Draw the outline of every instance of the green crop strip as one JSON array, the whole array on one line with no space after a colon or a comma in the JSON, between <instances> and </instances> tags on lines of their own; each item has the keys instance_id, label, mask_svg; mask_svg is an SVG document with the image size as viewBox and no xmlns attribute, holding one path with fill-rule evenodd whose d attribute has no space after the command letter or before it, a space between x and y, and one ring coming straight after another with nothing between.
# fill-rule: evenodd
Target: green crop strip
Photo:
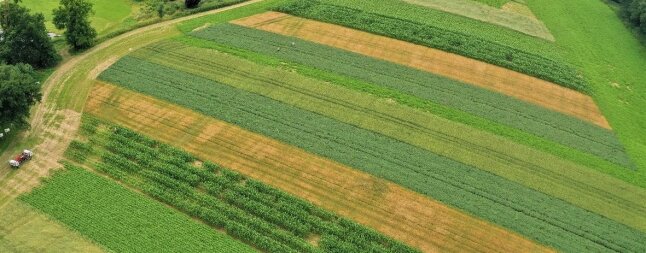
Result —
<instances>
[{"instance_id":1,"label":"green crop strip","mask_svg":"<svg viewBox=\"0 0 646 253\"><path fill-rule=\"evenodd\" d=\"M591 88L572 66L563 62L549 59L531 52L519 50L503 44L477 38L468 34L447 30L440 26L431 26L407 20L371 13L369 11L323 3L315 0L296 1L275 10L293 15L341 25L434 48L480 60L556 83L568 88L591 94Z\"/></svg>"},{"instance_id":2,"label":"green crop strip","mask_svg":"<svg viewBox=\"0 0 646 253\"><path fill-rule=\"evenodd\" d=\"M612 132L574 118L505 96L501 94L485 90L425 72L341 50L285 36L229 24L210 27L192 34L231 47L257 52L286 60L355 78L406 94L466 112L514 128L530 133L548 140L592 154L619 165L631 168L632 164ZM622 174L621 169L615 169L613 174ZM285 48L279 51L275 48Z\"/></svg>"},{"instance_id":3,"label":"green crop strip","mask_svg":"<svg viewBox=\"0 0 646 253\"><path fill-rule=\"evenodd\" d=\"M355 92L312 79L284 70L263 66L210 50L186 47L181 44L171 42L158 44L135 52L132 56L202 77L237 88L271 98L275 100L387 136L469 165L485 170L595 212L638 228L646 229L646 219L642 219L639 215L646 207L640 203L646 196L646 190L632 186L603 174L598 173L555 157L472 128L401 106L394 105L360 92Z\"/></svg>"},{"instance_id":4,"label":"green crop strip","mask_svg":"<svg viewBox=\"0 0 646 253\"><path fill-rule=\"evenodd\" d=\"M101 130L84 131L88 142L77 142L67 153L82 154L86 159L71 158L78 162L88 164L100 171L130 185L163 202L211 225L224 230L231 235L266 252L418 252L409 247L348 220L344 219L287 194L212 163L206 162L200 166L194 165L195 159L189 154L183 151L150 139L130 130L105 123L101 123L89 117L86 124L99 124ZM317 244L307 242L312 238L319 238ZM92 146L91 152L84 148L76 148L88 145Z\"/></svg>"},{"instance_id":5,"label":"green crop strip","mask_svg":"<svg viewBox=\"0 0 646 253\"><path fill-rule=\"evenodd\" d=\"M110 180L73 166L68 165L65 170L56 174L46 182L44 186L20 198L26 202L98 243L115 252L216 252L224 250L228 252L255 252L252 248L191 219L187 216L166 207L160 203L125 188Z\"/></svg>"},{"instance_id":6,"label":"green crop strip","mask_svg":"<svg viewBox=\"0 0 646 253\"><path fill-rule=\"evenodd\" d=\"M646 240L646 234L549 196L483 171L384 136L279 102L272 99L160 65L130 57L126 57L101 74L101 79L190 108L301 148L313 153L341 162L379 177L385 178L482 218L501 225L537 241L565 251L578 252L592 249L601 250L645 250L643 245L636 242Z\"/></svg>"}]
</instances>

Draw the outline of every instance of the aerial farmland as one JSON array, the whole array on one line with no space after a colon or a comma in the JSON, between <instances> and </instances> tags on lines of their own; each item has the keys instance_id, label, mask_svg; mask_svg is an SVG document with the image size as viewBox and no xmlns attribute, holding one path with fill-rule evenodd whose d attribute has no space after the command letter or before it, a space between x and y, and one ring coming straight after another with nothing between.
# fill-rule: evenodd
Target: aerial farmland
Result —
<instances>
[{"instance_id":1,"label":"aerial farmland","mask_svg":"<svg viewBox=\"0 0 646 253\"><path fill-rule=\"evenodd\" d=\"M0 252L310 252L314 253L377 252L646 252L646 0L114 0L4 0L0 8Z\"/></svg>"}]
</instances>

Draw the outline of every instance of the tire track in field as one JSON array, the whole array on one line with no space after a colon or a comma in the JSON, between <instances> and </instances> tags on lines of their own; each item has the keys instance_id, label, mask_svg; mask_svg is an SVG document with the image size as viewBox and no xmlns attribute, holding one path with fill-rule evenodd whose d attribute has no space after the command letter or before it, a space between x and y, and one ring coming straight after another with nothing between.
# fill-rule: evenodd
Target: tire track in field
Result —
<instances>
[{"instance_id":1,"label":"tire track in field","mask_svg":"<svg viewBox=\"0 0 646 253\"><path fill-rule=\"evenodd\" d=\"M220 163L229 168L237 170L322 206L426 251L448 250L453 251L475 250L480 251L533 251L545 249L499 227L477 220L390 183L385 182L335 163L306 153L297 149L245 131L239 128L157 100L112 86L97 85L88 101L86 109L90 113L137 130L176 145L180 143L185 148L201 157ZM214 132L206 133L200 138L199 134L188 142L176 142L175 140L186 138L187 133L182 129L199 120L206 120L212 123ZM376 185L384 184L388 186L385 191L381 192L362 187L363 182L377 182ZM188 125L174 125L173 119L191 117L194 121L185 121ZM149 114L147 108L163 108L152 110L155 114ZM256 153L248 153L251 149Z\"/></svg>"}]
</instances>

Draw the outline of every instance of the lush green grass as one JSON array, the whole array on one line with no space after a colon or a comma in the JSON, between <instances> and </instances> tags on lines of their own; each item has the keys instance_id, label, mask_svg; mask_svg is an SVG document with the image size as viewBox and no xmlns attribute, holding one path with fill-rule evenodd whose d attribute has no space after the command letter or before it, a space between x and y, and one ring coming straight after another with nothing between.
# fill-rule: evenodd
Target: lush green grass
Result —
<instances>
[{"instance_id":1,"label":"lush green grass","mask_svg":"<svg viewBox=\"0 0 646 253\"><path fill-rule=\"evenodd\" d=\"M359 10L360 6L339 6L320 2L316 0L307 0L303 1L296 1L278 8L276 10L298 16L341 25L426 46L462 55L504 67L559 84L565 87L588 93L592 91L585 80L580 77L574 68L565 62L546 57L537 49L527 49L521 50L493 40L480 39L472 33L465 31L455 31L447 30L447 27L457 27L459 23L444 23L433 26L416 21L407 20L403 17L392 17L382 14L372 13L382 6L374 3L378 1L365 1L371 4ZM424 16L416 16L425 20L433 20L434 19ZM390 10L398 10L401 8L386 8ZM425 8L414 7L414 11ZM481 32L491 32L488 30L482 30ZM469 23L468 27L476 25ZM503 29L496 26L494 29Z\"/></svg>"},{"instance_id":2,"label":"lush green grass","mask_svg":"<svg viewBox=\"0 0 646 253\"><path fill-rule=\"evenodd\" d=\"M68 165L65 170L54 175L41 187L34 190L29 194L20 198L26 202L109 249L118 252L215 252L223 250L231 252L254 252L251 248L229 237L193 220L189 217L137 193L133 192L110 180L73 166Z\"/></svg>"},{"instance_id":3,"label":"lush green grass","mask_svg":"<svg viewBox=\"0 0 646 253\"><path fill-rule=\"evenodd\" d=\"M473 167L465 165L408 144L314 113L307 111L249 92L160 65L147 62L131 57L126 57L101 74L100 78L119 85L181 105L304 149L315 154L335 160L379 177L387 179L519 233L531 239L562 250L576 252L594 250L627 250L642 251L646 249L639 241L646 240L646 234L557 199Z\"/></svg>"},{"instance_id":4,"label":"lush green grass","mask_svg":"<svg viewBox=\"0 0 646 253\"><path fill-rule=\"evenodd\" d=\"M415 252L415 250L363 227L268 186L208 162L200 166L194 166L195 159L190 155L182 151L160 143L126 129L101 123L100 127L95 124L83 127L88 143L78 142L68 153L82 154L96 161L93 166L123 182L127 182L150 195L199 219L219 228L254 246L267 252L359 252ZM307 241L312 237L321 237L317 247ZM79 155L72 157L79 162L84 162L88 159L76 159ZM91 150L77 147L90 146Z\"/></svg>"},{"instance_id":5,"label":"lush green grass","mask_svg":"<svg viewBox=\"0 0 646 253\"><path fill-rule=\"evenodd\" d=\"M133 6L132 0L112 0L108 1L102 0L89 0L93 5L93 9L95 13L90 19L92 25L100 35L118 27L125 19L131 15ZM22 0L22 4L31 10L32 13L41 13L45 16L47 29L61 34L54 26L52 22L53 16L52 11L58 7L60 2L59 0Z\"/></svg>"},{"instance_id":6,"label":"lush green grass","mask_svg":"<svg viewBox=\"0 0 646 253\"><path fill-rule=\"evenodd\" d=\"M294 38L229 24L210 27L192 34L234 48L239 48L277 57L284 60L315 67L325 71L356 78L362 81L378 85L377 89L390 89L388 96L404 98L406 104L421 104L435 113L447 118L469 124L473 124L494 133L542 148L560 156L566 156L602 169L613 174L621 175L626 168L615 168L607 163L587 163L587 157L583 158L566 149L555 150L554 142L586 152L623 166L631 167L631 163L613 133L609 131L583 121L499 94L418 70ZM207 42L185 39L179 40L198 46L210 46ZM486 123L467 114L453 111L447 108L454 108L490 121ZM375 88L359 88L374 94ZM544 144L537 136L552 141ZM336 82L345 85L352 83L342 80ZM535 135L529 137L521 131ZM279 51L275 48L285 48ZM429 101L434 104L429 107Z\"/></svg>"},{"instance_id":7,"label":"lush green grass","mask_svg":"<svg viewBox=\"0 0 646 253\"><path fill-rule=\"evenodd\" d=\"M542 1L530 0L528 4L539 18L543 20L556 37L558 46L562 48L566 56L576 63L597 90L594 97L620 139L639 168L636 172L630 175L637 180L646 181L646 136L645 132L646 120L646 69L646 50L621 22L611 8L601 1L587 1L583 0L561 1L552 0Z\"/></svg>"},{"instance_id":8,"label":"lush green grass","mask_svg":"<svg viewBox=\"0 0 646 253\"><path fill-rule=\"evenodd\" d=\"M132 56L232 86L244 90L265 96L284 103L329 117L427 150L452 159L487 171L603 215L632 226L646 230L646 219L638 215L646 206L640 203L646 198L646 190L632 186L606 175L598 173L559 158L466 126L403 106L398 106L361 92L352 91L273 67L267 67L208 49L185 47L178 43L159 43L135 52Z\"/></svg>"}]
</instances>

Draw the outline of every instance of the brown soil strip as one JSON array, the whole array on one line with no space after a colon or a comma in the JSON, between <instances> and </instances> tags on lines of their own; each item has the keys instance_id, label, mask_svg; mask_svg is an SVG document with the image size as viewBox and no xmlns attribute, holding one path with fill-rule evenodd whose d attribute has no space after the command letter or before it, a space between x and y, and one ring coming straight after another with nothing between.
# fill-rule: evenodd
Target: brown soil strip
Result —
<instances>
[{"instance_id":1,"label":"brown soil strip","mask_svg":"<svg viewBox=\"0 0 646 253\"><path fill-rule=\"evenodd\" d=\"M326 23L305 19L276 12L267 12L233 21L232 23L298 38L335 47L357 53L427 71L453 79L505 94L509 96L588 121L610 130L609 124L591 97L573 90L565 88L556 84L480 61L430 48L398 40Z\"/></svg>"},{"instance_id":2,"label":"brown soil strip","mask_svg":"<svg viewBox=\"0 0 646 253\"><path fill-rule=\"evenodd\" d=\"M215 162L266 183L365 225L426 252L449 251L497 252L502 251L521 252L548 251L551 250L489 223L482 221L394 184L263 136L245 130L238 127L156 99L108 84L97 83L93 89L85 108L86 112L102 119L114 122L170 144L181 147L203 159ZM191 130L196 126L201 126L197 132Z\"/></svg>"}]
</instances>

